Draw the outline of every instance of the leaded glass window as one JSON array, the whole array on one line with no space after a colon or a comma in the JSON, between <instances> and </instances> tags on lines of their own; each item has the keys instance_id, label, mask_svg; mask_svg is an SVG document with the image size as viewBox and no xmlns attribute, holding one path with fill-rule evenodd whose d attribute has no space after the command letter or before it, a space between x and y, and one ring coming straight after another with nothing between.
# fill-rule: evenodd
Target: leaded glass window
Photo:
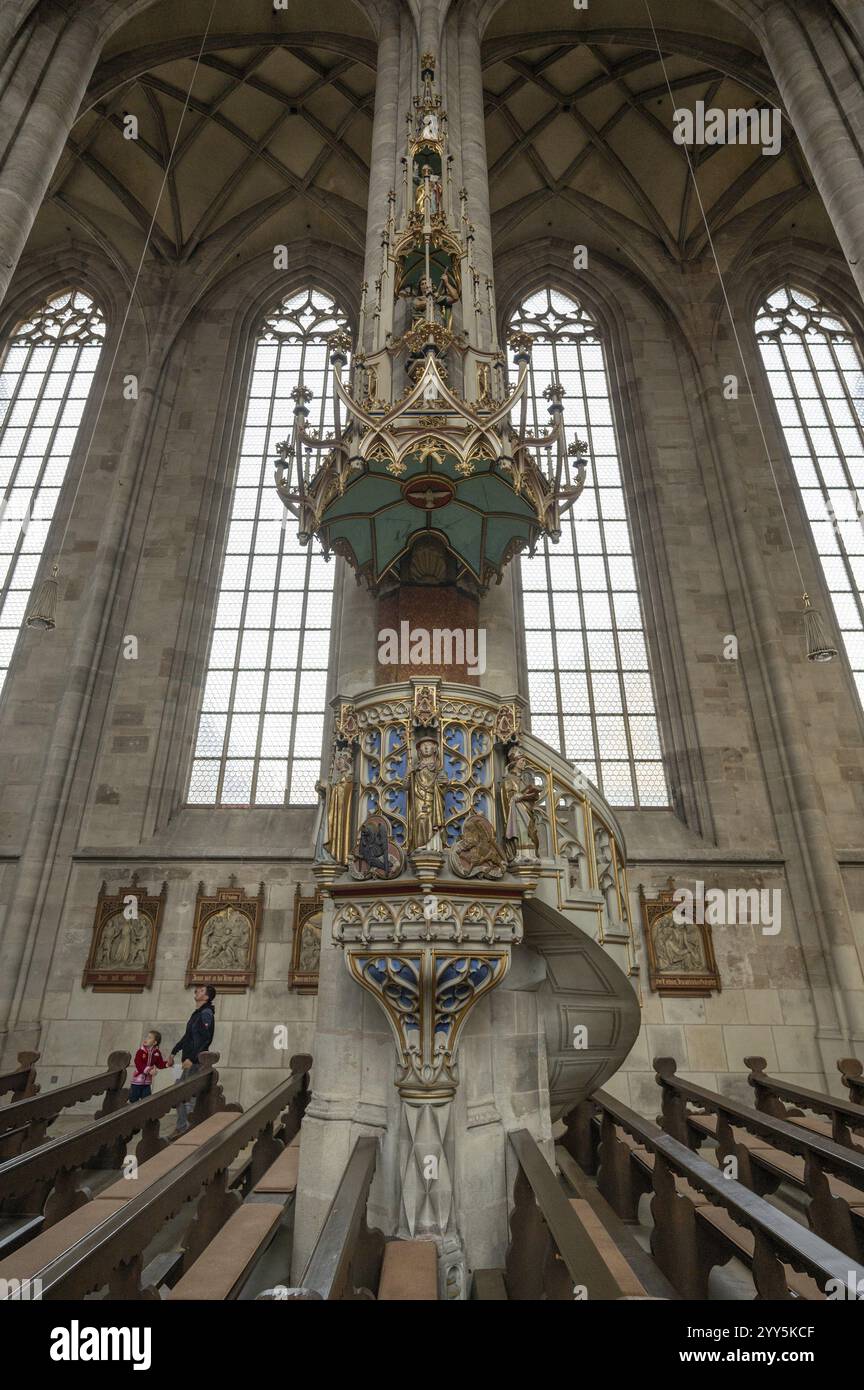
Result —
<instances>
[{"instance_id":1,"label":"leaded glass window","mask_svg":"<svg viewBox=\"0 0 864 1390\"><path fill-rule=\"evenodd\" d=\"M603 346L596 322L577 301L558 291L545 288L524 300L508 327L532 335L528 419L531 434L549 429L548 403L542 394L551 381L559 380L566 393L563 403L568 442L577 438L587 443L587 481L582 495L564 519L560 542L542 541L533 557L521 557L529 691L533 732L571 760L614 806L664 807L669 803L629 525L627 516Z\"/></svg>"},{"instance_id":2,"label":"leaded glass window","mask_svg":"<svg viewBox=\"0 0 864 1390\"><path fill-rule=\"evenodd\" d=\"M864 516L859 490L864 488L864 361L848 325L811 295L787 283L768 296L756 315L756 331L758 344L833 606L837 623L862 701L864 696Z\"/></svg>"},{"instance_id":3,"label":"leaded glass window","mask_svg":"<svg viewBox=\"0 0 864 1390\"><path fill-rule=\"evenodd\" d=\"M333 565L325 562L313 543L299 544L296 522L286 511L275 489L273 466L277 444L291 435L294 405L290 392L301 382L313 393L307 428L313 431L333 429L328 338L349 325L330 296L311 288L287 298L264 323L256 345L203 699L187 799L191 805L274 805L315 803L323 737L333 588Z\"/></svg>"},{"instance_id":4,"label":"leaded glass window","mask_svg":"<svg viewBox=\"0 0 864 1390\"><path fill-rule=\"evenodd\" d=\"M80 290L70 290L49 300L10 336L0 367L0 685L2 689L27 609L29 600L105 338L105 319L96 304Z\"/></svg>"}]
</instances>

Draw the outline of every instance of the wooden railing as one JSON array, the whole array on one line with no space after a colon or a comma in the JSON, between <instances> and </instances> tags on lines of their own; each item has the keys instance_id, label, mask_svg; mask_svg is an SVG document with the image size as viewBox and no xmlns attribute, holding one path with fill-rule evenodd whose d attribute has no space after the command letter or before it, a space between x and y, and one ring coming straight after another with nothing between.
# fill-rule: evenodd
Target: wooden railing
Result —
<instances>
[{"instance_id":1,"label":"wooden railing","mask_svg":"<svg viewBox=\"0 0 864 1390\"><path fill-rule=\"evenodd\" d=\"M807 1218L814 1231L855 1259L864 1258L864 1152L739 1102L677 1077L674 1059L656 1058L654 1064L662 1094L662 1128L678 1140L697 1148L708 1137L716 1140L720 1161L734 1157L737 1175L746 1186L761 1195L774 1190L785 1180L801 1187L808 1195ZM735 1129L764 1142L761 1147L736 1136ZM702 1115L716 1116L716 1125L706 1132ZM783 1153L801 1160L798 1165L781 1162ZM699 1107L697 1112L688 1110L688 1103Z\"/></svg>"},{"instance_id":2,"label":"wooden railing","mask_svg":"<svg viewBox=\"0 0 864 1390\"><path fill-rule=\"evenodd\" d=\"M366 1214L369 1192L377 1163L378 1141L370 1136L361 1136L357 1140L322 1228L301 1280L301 1288L291 1292L295 1298L311 1300L370 1300L375 1298L380 1276L385 1241L381 1231L367 1226Z\"/></svg>"},{"instance_id":3,"label":"wooden railing","mask_svg":"<svg viewBox=\"0 0 864 1390\"><path fill-rule=\"evenodd\" d=\"M510 1300L549 1300L572 1301L576 1298L614 1300L622 1296L619 1286L563 1191L557 1178L534 1137L525 1129L509 1133L509 1138L518 1162L518 1172L514 1192L514 1208L510 1218L511 1240L506 1259L506 1288Z\"/></svg>"},{"instance_id":4,"label":"wooden railing","mask_svg":"<svg viewBox=\"0 0 864 1390\"><path fill-rule=\"evenodd\" d=\"M190 1155L116 1210L114 1202L104 1204L111 1214L57 1257L38 1269L27 1267L27 1278L40 1280L43 1300L80 1299L107 1286L109 1298L134 1300L159 1297L155 1289L142 1287L143 1253L160 1229L179 1212L185 1202L198 1198L195 1216L183 1239L184 1269L190 1266L242 1201L238 1193L228 1189L229 1169L233 1161L250 1144L262 1143L268 1155L272 1154L276 1126L295 1133L308 1091L309 1055L299 1055L291 1058L291 1076L211 1138L188 1150ZM14 1258L26 1259L28 1248L25 1244ZM9 1260L5 1272L16 1273ZM293 1112L293 1119L286 1118L285 1111Z\"/></svg>"},{"instance_id":5,"label":"wooden railing","mask_svg":"<svg viewBox=\"0 0 864 1390\"><path fill-rule=\"evenodd\" d=\"M831 1137L836 1143L855 1148L851 1134L864 1132L864 1106L854 1102L789 1084L766 1074L766 1059L761 1057L748 1057L743 1061L750 1070L749 1083L755 1092L757 1110L776 1118L790 1120L805 1118L803 1110L808 1110L825 1119L831 1125ZM783 1100L791 1102L791 1109L783 1104Z\"/></svg>"},{"instance_id":6,"label":"wooden railing","mask_svg":"<svg viewBox=\"0 0 864 1390\"><path fill-rule=\"evenodd\" d=\"M18 1052L18 1066L0 1074L0 1098L11 1093L16 1100L27 1099L37 1094L41 1088L37 1085L35 1065L40 1059L40 1053L29 1051Z\"/></svg>"},{"instance_id":7,"label":"wooden railing","mask_svg":"<svg viewBox=\"0 0 864 1390\"><path fill-rule=\"evenodd\" d=\"M140 1131L142 1135L134 1153L139 1164L153 1157L169 1142L159 1135L160 1120L182 1101L196 1101L189 1120L193 1126L219 1110L241 1110L237 1105L226 1105L215 1067L219 1053L202 1053L199 1059L201 1070L189 1079L158 1091L148 1099L116 1109L72 1134L51 1140L0 1163L0 1214L44 1213L43 1229L52 1225L88 1201L88 1194L79 1188L80 1170L101 1167L120 1168L130 1140Z\"/></svg>"},{"instance_id":8,"label":"wooden railing","mask_svg":"<svg viewBox=\"0 0 864 1390\"><path fill-rule=\"evenodd\" d=\"M640 1195L653 1192L651 1250L660 1269L684 1298L706 1300L710 1271L736 1255L748 1261L759 1299L786 1299L796 1296L790 1287L791 1270L812 1280L800 1297L844 1296L841 1291L864 1279L864 1267L736 1180L729 1178L683 1143L608 1094L600 1090L567 1116L568 1131L561 1141L580 1165L597 1173L598 1189L622 1219L636 1221Z\"/></svg>"},{"instance_id":9,"label":"wooden railing","mask_svg":"<svg viewBox=\"0 0 864 1390\"><path fill-rule=\"evenodd\" d=\"M128 1099L126 1076L131 1059L130 1052L116 1051L109 1055L106 1070L91 1077L19 1100L0 1108L0 1159L43 1144L48 1128L63 1110L99 1095L105 1095L97 1116L107 1115L125 1104Z\"/></svg>"}]
</instances>

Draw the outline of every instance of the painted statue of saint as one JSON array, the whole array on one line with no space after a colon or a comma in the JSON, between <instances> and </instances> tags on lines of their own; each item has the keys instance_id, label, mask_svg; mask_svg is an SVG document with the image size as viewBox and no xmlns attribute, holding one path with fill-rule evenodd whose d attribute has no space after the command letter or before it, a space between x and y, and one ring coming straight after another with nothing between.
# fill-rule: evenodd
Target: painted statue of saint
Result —
<instances>
[{"instance_id":1,"label":"painted statue of saint","mask_svg":"<svg viewBox=\"0 0 864 1390\"><path fill-rule=\"evenodd\" d=\"M327 821L324 845L335 862L346 865L351 854L351 818L353 783L353 758L350 748L336 749L327 795Z\"/></svg>"},{"instance_id":2,"label":"painted statue of saint","mask_svg":"<svg viewBox=\"0 0 864 1390\"><path fill-rule=\"evenodd\" d=\"M409 843L411 849L441 850L444 815L442 784L445 780L444 775L439 766L439 755L436 740L422 737L417 744L415 764L409 775Z\"/></svg>"},{"instance_id":3,"label":"painted statue of saint","mask_svg":"<svg viewBox=\"0 0 864 1390\"><path fill-rule=\"evenodd\" d=\"M507 752L507 770L501 781L500 789L504 822L504 842L505 852L509 860L539 858L539 826L540 812L536 805L541 794L528 768L526 756L518 746L513 746Z\"/></svg>"}]
</instances>

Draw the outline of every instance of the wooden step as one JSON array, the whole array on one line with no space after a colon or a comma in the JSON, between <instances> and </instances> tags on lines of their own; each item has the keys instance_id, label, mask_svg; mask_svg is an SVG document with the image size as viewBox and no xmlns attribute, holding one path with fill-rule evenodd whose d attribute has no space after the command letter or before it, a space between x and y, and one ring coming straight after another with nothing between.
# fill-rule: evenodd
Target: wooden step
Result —
<instances>
[{"instance_id":1,"label":"wooden step","mask_svg":"<svg viewBox=\"0 0 864 1390\"><path fill-rule=\"evenodd\" d=\"M392 1240L385 1245L377 1301L438 1301L437 1248L434 1242L418 1240Z\"/></svg>"}]
</instances>

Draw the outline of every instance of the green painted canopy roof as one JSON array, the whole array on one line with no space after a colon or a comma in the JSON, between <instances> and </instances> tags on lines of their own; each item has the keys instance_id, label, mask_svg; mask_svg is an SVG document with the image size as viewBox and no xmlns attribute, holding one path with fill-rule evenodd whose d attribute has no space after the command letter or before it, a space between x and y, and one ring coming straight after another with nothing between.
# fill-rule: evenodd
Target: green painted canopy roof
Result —
<instances>
[{"instance_id":1,"label":"green painted canopy roof","mask_svg":"<svg viewBox=\"0 0 864 1390\"><path fill-rule=\"evenodd\" d=\"M387 461L367 460L364 469L324 511L317 532L330 549L336 540L349 547L356 566L375 585L422 533L434 531L441 536L454 554L482 584L488 582L490 569L498 574L512 551L508 549L515 539L531 544L541 531L535 511L525 498L516 494L511 484L490 459L477 459L472 476L465 477L457 471L457 457L447 452L442 462L422 460L417 452L404 457L405 470L398 479L387 471ZM427 478L432 492L438 479L446 479L454 493L450 502L424 510L405 499L405 485Z\"/></svg>"}]
</instances>

